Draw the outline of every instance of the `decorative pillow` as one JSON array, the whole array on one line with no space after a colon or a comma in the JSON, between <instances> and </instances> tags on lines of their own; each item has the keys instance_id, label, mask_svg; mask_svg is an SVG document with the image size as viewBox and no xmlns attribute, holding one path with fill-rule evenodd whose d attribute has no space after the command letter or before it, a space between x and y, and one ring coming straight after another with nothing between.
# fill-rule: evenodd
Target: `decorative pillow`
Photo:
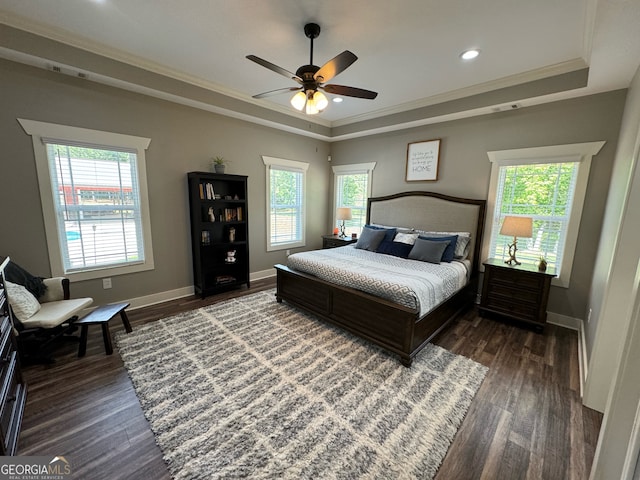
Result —
<instances>
[{"instance_id":1,"label":"decorative pillow","mask_svg":"<svg viewBox=\"0 0 640 480\"><path fill-rule=\"evenodd\" d=\"M443 253L447 246L451 242L437 241L433 241L417 238L408 258L437 264L440 263L442 258Z\"/></svg>"},{"instance_id":2,"label":"decorative pillow","mask_svg":"<svg viewBox=\"0 0 640 480\"><path fill-rule=\"evenodd\" d=\"M41 306L37 300L24 286L5 281L5 285L7 292L10 305L14 313L18 320L24 321L30 318L40 310Z\"/></svg>"},{"instance_id":3,"label":"decorative pillow","mask_svg":"<svg viewBox=\"0 0 640 480\"><path fill-rule=\"evenodd\" d=\"M380 244L377 250L376 249L377 253L381 253L399 257L404 258L408 258L410 252L413 247L413 245L408 244L400 242L383 240Z\"/></svg>"},{"instance_id":4,"label":"decorative pillow","mask_svg":"<svg viewBox=\"0 0 640 480\"><path fill-rule=\"evenodd\" d=\"M410 245L414 245L417 238L418 238L419 234L417 233L397 233L393 240L394 242L398 242L403 243Z\"/></svg>"},{"instance_id":5,"label":"decorative pillow","mask_svg":"<svg viewBox=\"0 0 640 480\"><path fill-rule=\"evenodd\" d=\"M427 237L446 237L456 235L458 236L455 246L454 258L461 260L468 256L471 244L470 243L471 236L470 232L439 232L429 231L415 230L420 234Z\"/></svg>"},{"instance_id":6,"label":"decorative pillow","mask_svg":"<svg viewBox=\"0 0 640 480\"><path fill-rule=\"evenodd\" d=\"M43 277L35 277L11 260L5 268L5 278L12 283L24 286L27 290L37 298L40 298L45 292L47 288L43 281Z\"/></svg>"},{"instance_id":7,"label":"decorative pillow","mask_svg":"<svg viewBox=\"0 0 640 480\"><path fill-rule=\"evenodd\" d=\"M437 237L428 237L421 235L418 237L421 239L433 241L448 242L448 243L443 253L441 261L449 263L454 260L454 256L455 248L458 237L459 236L455 235L446 237L435 236Z\"/></svg>"},{"instance_id":8,"label":"decorative pillow","mask_svg":"<svg viewBox=\"0 0 640 480\"><path fill-rule=\"evenodd\" d=\"M396 228L392 227L386 227L374 225L365 225L364 228L367 229L367 228L377 230L384 230L385 232L385 237L383 241L393 241L394 238L396 234Z\"/></svg>"},{"instance_id":9,"label":"decorative pillow","mask_svg":"<svg viewBox=\"0 0 640 480\"><path fill-rule=\"evenodd\" d=\"M386 234L386 231L381 229L380 230L369 228L364 228L360 236L360 237L355 245L355 248L367 250L375 252L380 244L383 240Z\"/></svg>"}]
</instances>

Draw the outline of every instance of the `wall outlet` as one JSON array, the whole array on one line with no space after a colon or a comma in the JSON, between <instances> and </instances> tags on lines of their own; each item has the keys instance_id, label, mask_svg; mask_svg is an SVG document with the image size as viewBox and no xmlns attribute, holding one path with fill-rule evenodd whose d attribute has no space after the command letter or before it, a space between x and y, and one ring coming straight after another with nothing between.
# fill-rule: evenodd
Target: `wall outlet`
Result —
<instances>
[{"instance_id":1,"label":"wall outlet","mask_svg":"<svg viewBox=\"0 0 640 480\"><path fill-rule=\"evenodd\" d=\"M103 289L108 289L112 288L112 282L111 278L104 278L102 282L103 282Z\"/></svg>"},{"instance_id":2,"label":"wall outlet","mask_svg":"<svg viewBox=\"0 0 640 480\"><path fill-rule=\"evenodd\" d=\"M288 248L286 251L286 256L288 257L290 255L290 251Z\"/></svg>"},{"instance_id":3,"label":"wall outlet","mask_svg":"<svg viewBox=\"0 0 640 480\"><path fill-rule=\"evenodd\" d=\"M587 323L590 323L591 318L592 314L592 308L589 308L587 319Z\"/></svg>"}]
</instances>

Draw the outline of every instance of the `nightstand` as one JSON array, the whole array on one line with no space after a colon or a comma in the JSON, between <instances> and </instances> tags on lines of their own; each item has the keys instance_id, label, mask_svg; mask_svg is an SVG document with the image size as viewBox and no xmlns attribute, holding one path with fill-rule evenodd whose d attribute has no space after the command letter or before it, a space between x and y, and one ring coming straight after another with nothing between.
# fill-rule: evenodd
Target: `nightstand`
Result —
<instances>
[{"instance_id":1,"label":"nightstand","mask_svg":"<svg viewBox=\"0 0 640 480\"><path fill-rule=\"evenodd\" d=\"M537 330L541 331L546 323L548 297L552 278L556 276L552 269L542 272L538 270L537 266L524 264L511 266L498 259L490 259L483 263L485 267L481 301L479 307L481 314L489 312L498 314L533 325Z\"/></svg>"},{"instance_id":2,"label":"nightstand","mask_svg":"<svg viewBox=\"0 0 640 480\"><path fill-rule=\"evenodd\" d=\"M355 239L351 238L351 236L344 237L340 237L337 235L322 235L323 243L323 249L340 247L351 244L357 242L357 238Z\"/></svg>"}]
</instances>

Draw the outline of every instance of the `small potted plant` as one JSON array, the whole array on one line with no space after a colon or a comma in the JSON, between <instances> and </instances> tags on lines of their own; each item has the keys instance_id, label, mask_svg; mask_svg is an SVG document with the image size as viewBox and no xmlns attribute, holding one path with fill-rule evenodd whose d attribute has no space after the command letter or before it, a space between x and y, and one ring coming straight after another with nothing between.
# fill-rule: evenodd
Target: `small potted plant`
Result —
<instances>
[{"instance_id":1,"label":"small potted plant","mask_svg":"<svg viewBox=\"0 0 640 480\"><path fill-rule=\"evenodd\" d=\"M220 156L217 156L213 158L212 163L215 173L225 173L225 162L224 158Z\"/></svg>"},{"instance_id":2,"label":"small potted plant","mask_svg":"<svg viewBox=\"0 0 640 480\"><path fill-rule=\"evenodd\" d=\"M539 258L538 269L541 272L545 272L547 268L547 261L545 257L544 256L540 256Z\"/></svg>"}]
</instances>

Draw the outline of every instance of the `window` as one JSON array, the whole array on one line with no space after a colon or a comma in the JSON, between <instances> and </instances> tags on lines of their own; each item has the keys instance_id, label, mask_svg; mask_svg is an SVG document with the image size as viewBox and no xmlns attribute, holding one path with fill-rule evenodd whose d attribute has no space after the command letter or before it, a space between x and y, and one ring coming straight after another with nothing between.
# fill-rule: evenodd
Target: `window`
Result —
<instances>
[{"instance_id":1,"label":"window","mask_svg":"<svg viewBox=\"0 0 640 480\"><path fill-rule=\"evenodd\" d=\"M333 211L334 219L333 223L334 227L339 226L335 216L337 208L344 207L350 207L352 212L352 220L345 220L345 230L347 234L356 233L360 233L366 222L367 199L369 198L371 191L371 182L372 172L375 167L375 162L367 163L335 166L333 167L334 177L334 189L335 207Z\"/></svg>"},{"instance_id":2,"label":"window","mask_svg":"<svg viewBox=\"0 0 640 480\"><path fill-rule=\"evenodd\" d=\"M309 164L307 163L262 156L267 169L266 176L266 184L267 199L266 203L267 215L267 251L271 251L305 246L305 190L306 174Z\"/></svg>"},{"instance_id":3,"label":"window","mask_svg":"<svg viewBox=\"0 0 640 480\"><path fill-rule=\"evenodd\" d=\"M489 157L492 162L492 171L489 198L489 215L487 219L487 235L485 239L485 257L509 259L508 246L514 239L499 234L504 217L508 215L533 217L533 238L518 238L518 259L524 263L536 264L543 255L558 276L553 284L568 287L590 166L591 157L599 151L604 141L583 144L565 145L493 152L489 152Z\"/></svg>"},{"instance_id":4,"label":"window","mask_svg":"<svg viewBox=\"0 0 640 480\"><path fill-rule=\"evenodd\" d=\"M47 239L53 275L62 275L78 280L88 279L152 269L153 263L145 174L144 150L149 146L149 139L26 120L19 120L23 127L33 138Z\"/></svg>"}]
</instances>

